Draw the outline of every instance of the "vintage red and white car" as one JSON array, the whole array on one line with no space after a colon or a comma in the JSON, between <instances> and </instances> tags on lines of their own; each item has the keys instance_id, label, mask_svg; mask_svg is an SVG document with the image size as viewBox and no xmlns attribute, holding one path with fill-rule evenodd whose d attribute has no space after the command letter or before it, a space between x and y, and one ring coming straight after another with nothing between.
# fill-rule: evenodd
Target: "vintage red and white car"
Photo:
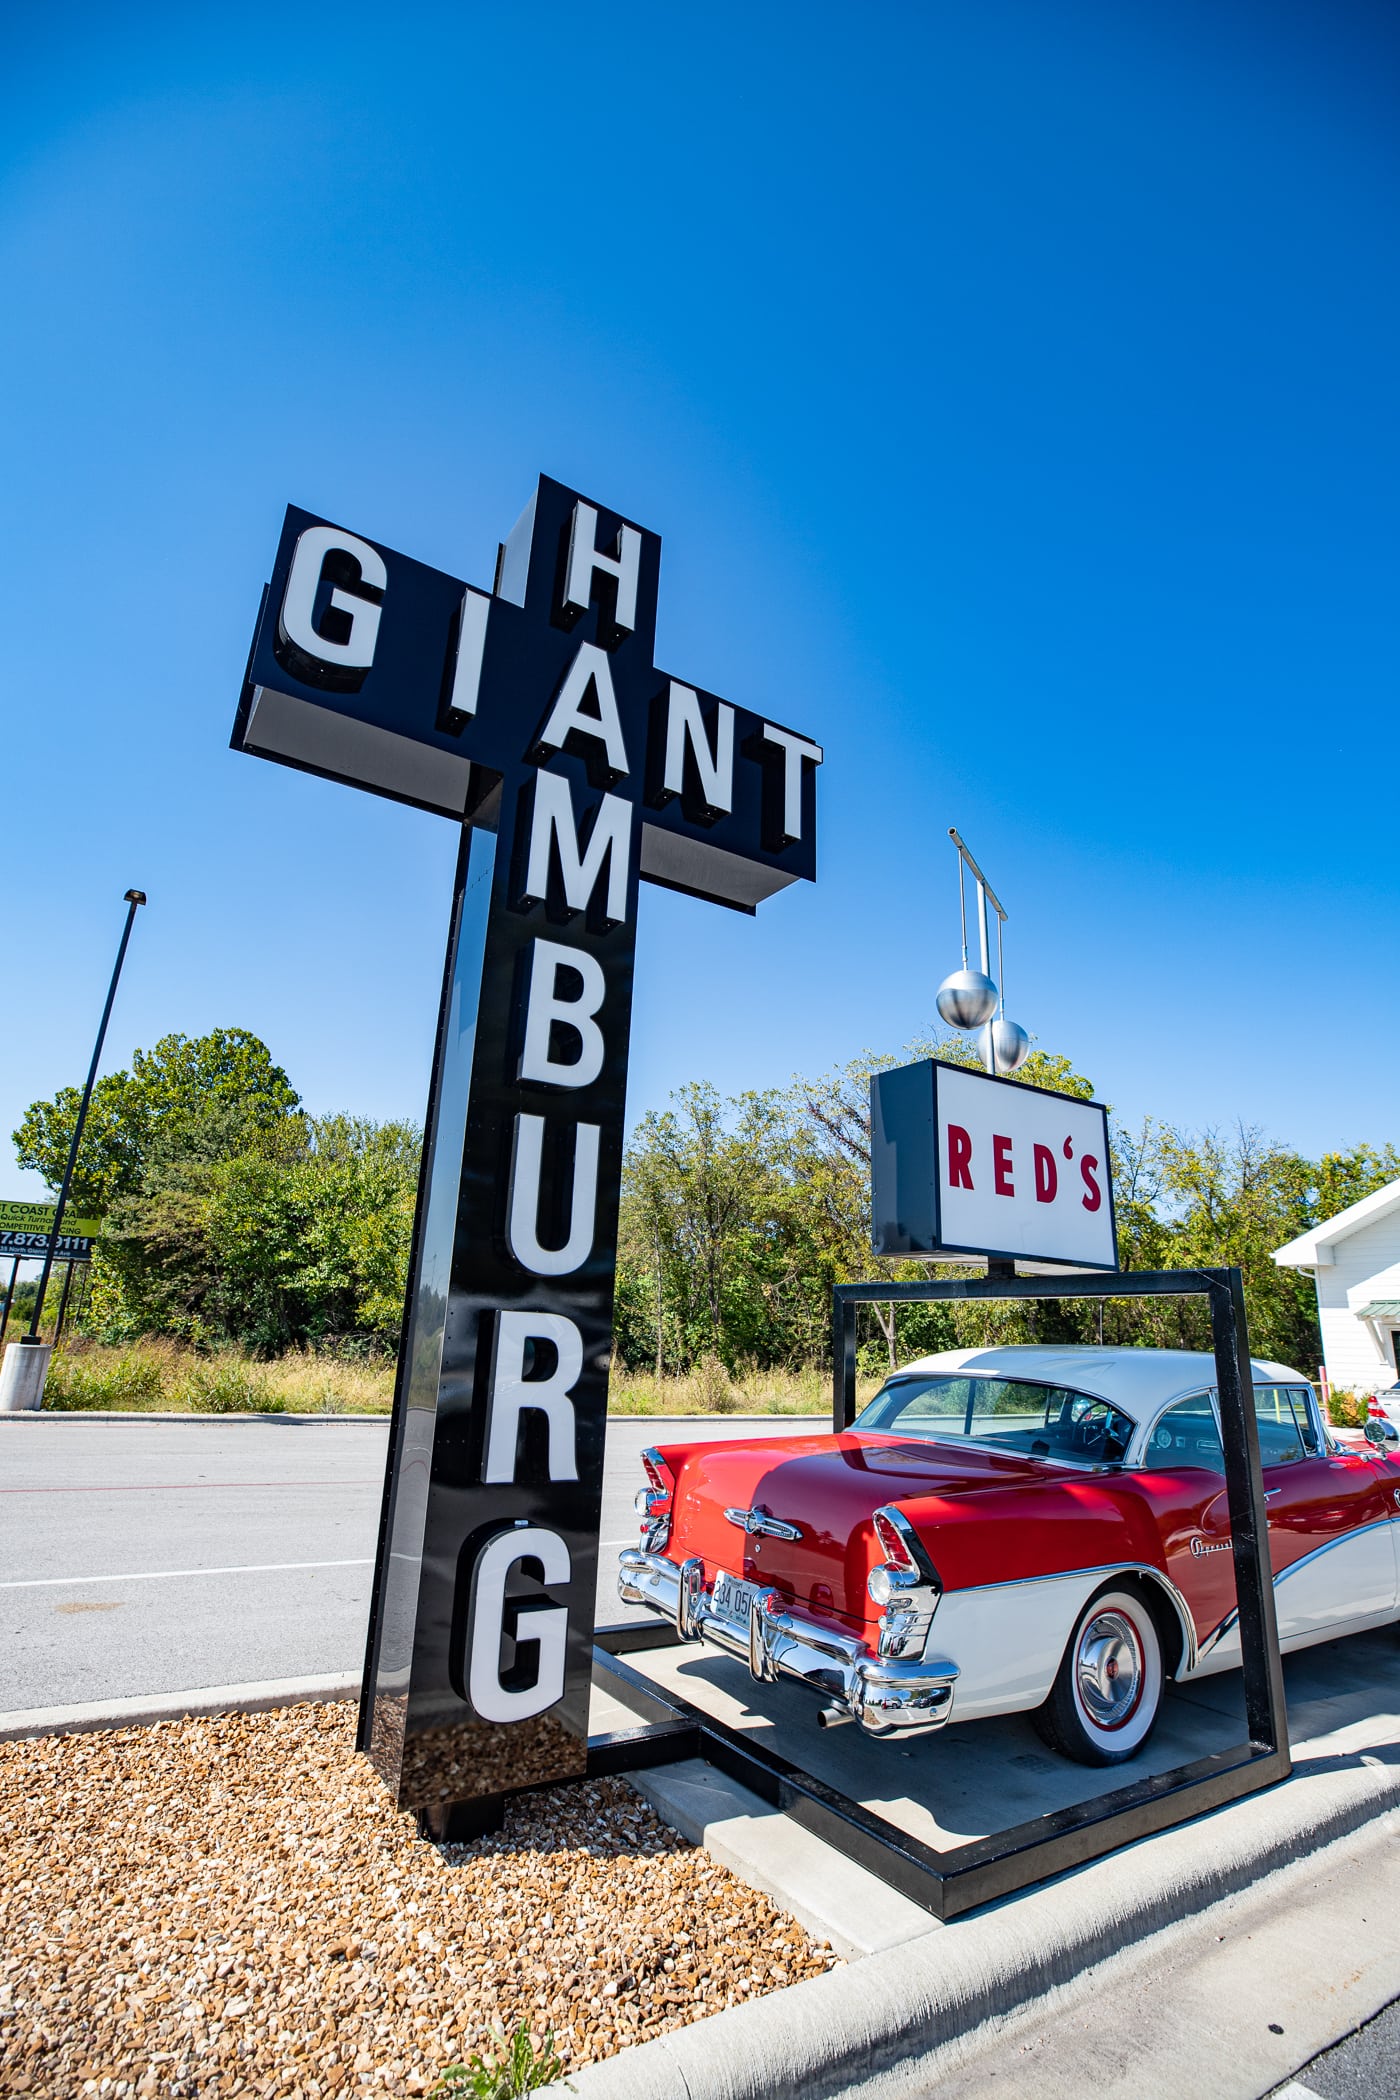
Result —
<instances>
[{"instance_id":1,"label":"vintage red and white car","mask_svg":"<svg viewBox=\"0 0 1400 2100\"><path fill-rule=\"evenodd\" d=\"M647 1452L640 1546L622 1555L619 1594L672 1622L681 1640L705 1640L744 1659L756 1681L798 1680L819 1695L824 1725L852 1720L879 1738L1024 1710L1053 1748L1086 1764L1117 1764L1142 1747L1157 1720L1166 1679L1185 1681L1239 1666L1240 1641L1213 1356L1156 1349L1009 1346L932 1354L893 1373L847 1432L672 1444ZM1400 1615L1400 1465L1389 1446L1343 1449L1329 1433L1308 1380L1281 1364L1254 1360L1253 1374L1280 1636L1285 1651L1382 1624Z\"/></svg>"}]
</instances>

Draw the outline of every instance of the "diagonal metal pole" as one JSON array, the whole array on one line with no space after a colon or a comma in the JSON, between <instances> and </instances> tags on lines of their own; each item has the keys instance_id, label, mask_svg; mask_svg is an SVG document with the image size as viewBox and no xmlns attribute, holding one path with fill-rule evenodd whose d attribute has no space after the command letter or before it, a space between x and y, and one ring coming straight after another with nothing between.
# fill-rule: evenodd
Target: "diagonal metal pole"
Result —
<instances>
[{"instance_id":1,"label":"diagonal metal pole","mask_svg":"<svg viewBox=\"0 0 1400 2100\"><path fill-rule=\"evenodd\" d=\"M37 1288L30 1328L22 1340L32 1344L40 1340L40 1326L45 1296L57 1248L109 1021L137 909L146 902L146 893L133 889L125 893L128 910L102 1015L49 1236L49 1242Z\"/></svg>"}]
</instances>

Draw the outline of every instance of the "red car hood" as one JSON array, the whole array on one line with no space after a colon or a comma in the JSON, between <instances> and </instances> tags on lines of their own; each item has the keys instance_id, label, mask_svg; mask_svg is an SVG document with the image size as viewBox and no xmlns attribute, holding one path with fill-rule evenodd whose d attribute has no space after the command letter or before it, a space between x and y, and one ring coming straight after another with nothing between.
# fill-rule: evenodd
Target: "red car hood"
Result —
<instances>
[{"instance_id":1,"label":"red car hood","mask_svg":"<svg viewBox=\"0 0 1400 2100\"><path fill-rule=\"evenodd\" d=\"M865 1591L869 1570L882 1559L870 1519L880 1506L926 1496L946 1497L1045 1482L1046 1467L1014 1457L871 1433L846 1433L660 1447L677 1483L668 1556L677 1561L696 1555L706 1563L707 1580L720 1567L839 1617L864 1624L878 1616ZM748 1535L723 1513L756 1510L801 1528L798 1541Z\"/></svg>"}]
</instances>

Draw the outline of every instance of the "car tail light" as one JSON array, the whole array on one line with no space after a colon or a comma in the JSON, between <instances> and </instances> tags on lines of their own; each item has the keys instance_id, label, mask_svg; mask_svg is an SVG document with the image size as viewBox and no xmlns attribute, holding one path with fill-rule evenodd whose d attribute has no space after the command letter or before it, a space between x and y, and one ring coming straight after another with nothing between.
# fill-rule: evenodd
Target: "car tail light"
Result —
<instances>
[{"instance_id":1,"label":"car tail light","mask_svg":"<svg viewBox=\"0 0 1400 2100\"><path fill-rule=\"evenodd\" d=\"M906 1571L918 1578L920 1570L903 1528L908 1522L892 1509L881 1509L876 1511L873 1519L876 1535L888 1565L893 1569Z\"/></svg>"},{"instance_id":2,"label":"car tail light","mask_svg":"<svg viewBox=\"0 0 1400 2100\"><path fill-rule=\"evenodd\" d=\"M885 1561L872 1569L867 1580L868 1595L881 1611L879 1649L881 1656L900 1656L920 1652L942 1592L942 1584L932 1560L905 1514L889 1505L874 1512L873 1528Z\"/></svg>"},{"instance_id":3,"label":"car tail light","mask_svg":"<svg viewBox=\"0 0 1400 2100\"><path fill-rule=\"evenodd\" d=\"M675 1480L670 1468L658 1450L646 1449L641 1456L649 1485L638 1492L634 1505L641 1519L641 1540L644 1550L658 1553L664 1551L669 1540L673 1510Z\"/></svg>"}]
</instances>

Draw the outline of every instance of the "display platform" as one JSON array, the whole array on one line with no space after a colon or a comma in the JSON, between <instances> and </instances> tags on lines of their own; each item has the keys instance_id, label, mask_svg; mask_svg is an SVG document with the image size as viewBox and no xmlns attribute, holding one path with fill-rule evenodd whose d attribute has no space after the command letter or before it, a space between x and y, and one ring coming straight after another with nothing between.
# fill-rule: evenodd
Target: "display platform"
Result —
<instances>
[{"instance_id":1,"label":"display platform","mask_svg":"<svg viewBox=\"0 0 1400 2100\"><path fill-rule=\"evenodd\" d=\"M1237 1743L1244 1727L1243 1687L1237 1672L1173 1691L1149 1745L1129 1765L1097 1769L1072 1764L1047 1748L1025 1714L953 1725L906 1742L873 1740L853 1725L834 1730L817 1725L817 1702L799 1686L756 1684L741 1661L688 1643L628 1655L627 1661L664 1695L673 1694L725 1726L764 1745L938 1852L1112 1793L1126 1784L1209 1757Z\"/></svg>"},{"instance_id":2,"label":"display platform","mask_svg":"<svg viewBox=\"0 0 1400 2100\"><path fill-rule=\"evenodd\" d=\"M753 1744L759 1762L734 1775L891 1881L936 1915L953 1915L963 1908L901 1873L889 1846L869 1851L860 1841L863 1815L911 1841L914 1851L950 1864L1024 1826L1047 1829L1107 1810L1121 1788L1148 1787L1171 1772L1208 1764L1238 1737L1246 1689L1237 1671L1169 1689L1159 1728L1138 1758L1097 1772L1053 1756L1023 1715L958 1724L904 1745L872 1742L852 1728L821 1729L801 1688L753 1683L738 1660L674 1643L626 1654L622 1664L634 1684L618 1676L616 1657L599 1657L592 1699L592 1729L612 1734L661 1720L661 1700L715 1723L727 1740ZM1283 1664L1295 1773L1400 1754L1400 1639L1392 1626L1300 1650ZM824 1800L849 1802L857 1817L843 1828L826 1814L811 1814ZM799 1768L816 1791L808 1796L771 1781L786 1768ZM712 1738L704 1755L724 1765Z\"/></svg>"}]
</instances>

